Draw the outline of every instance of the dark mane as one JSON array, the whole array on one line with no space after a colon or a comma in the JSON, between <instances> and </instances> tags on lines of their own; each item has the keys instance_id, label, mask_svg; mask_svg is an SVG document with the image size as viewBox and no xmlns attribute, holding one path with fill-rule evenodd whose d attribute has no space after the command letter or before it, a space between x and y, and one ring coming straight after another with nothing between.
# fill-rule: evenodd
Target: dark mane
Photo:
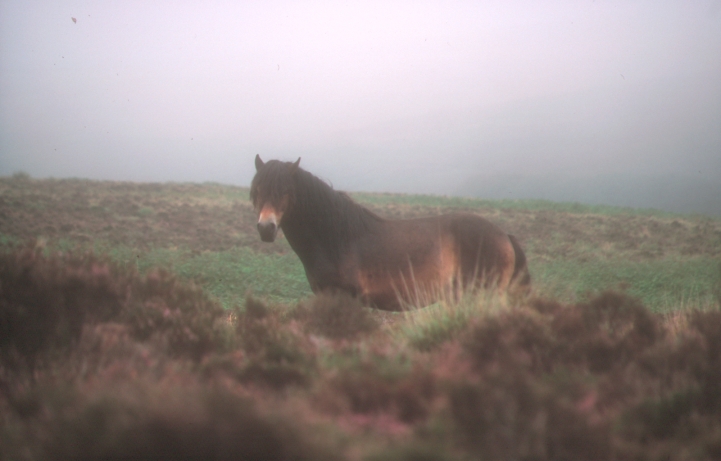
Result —
<instances>
[{"instance_id":1,"label":"dark mane","mask_svg":"<svg viewBox=\"0 0 721 461\"><path fill-rule=\"evenodd\" d=\"M369 231L373 231L383 219L368 209L352 200L346 193L334 190L330 185L308 172L299 168L294 176L294 194L292 198L293 204L288 212L288 217L291 221L297 219L305 220L307 225L316 230L328 249L332 249L332 255L335 259L355 239L361 234Z\"/></svg>"}]
</instances>

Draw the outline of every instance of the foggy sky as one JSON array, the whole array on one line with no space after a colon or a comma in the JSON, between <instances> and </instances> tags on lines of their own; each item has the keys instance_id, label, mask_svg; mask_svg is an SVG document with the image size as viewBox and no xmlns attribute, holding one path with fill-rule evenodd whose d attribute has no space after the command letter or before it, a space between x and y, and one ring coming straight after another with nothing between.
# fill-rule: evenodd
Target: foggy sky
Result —
<instances>
[{"instance_id":1,"label":"foggy sky","mask_svg":"<svg viewBox=\"0 0 721 461\"><path fill-rule=\"evenodd\" d=\"M341 189L456 194L469 192L468 184L510 176L583 178L598 175L685 176L701 182L721 182L721 0L692 1L544 2L519 1L417 2L254 2L3 0L0 4L0 176L23 170L34 177L72 177L142 181L211 181L247 185L254 174L253 156L294 160L301 155L301 165Z\"/></svg>"}]
</instances>

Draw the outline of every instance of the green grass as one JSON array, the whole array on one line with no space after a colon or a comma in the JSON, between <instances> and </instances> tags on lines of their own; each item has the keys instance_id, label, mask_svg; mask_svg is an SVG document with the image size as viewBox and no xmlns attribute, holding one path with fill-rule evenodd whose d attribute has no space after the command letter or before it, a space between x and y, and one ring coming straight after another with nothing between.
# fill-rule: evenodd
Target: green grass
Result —
<instances>
[{"instance_id":1,"label":"green grass","mask_svg":"<svg viewBox=\"0 0 721 461\"><path fill-rule=\"evenodd\" d=\"M655 311L663 312L683 306L705 307L712 306L718 302L716 293L721 282L721 262L716 259L704 257L683 259L663 259L651 261L635 262L620 260L596 260L581 262L574 260L557 260L532 263L530 269L533 276L534 287L543 294L562 301L571 302L588 297L608 289L620 290L640 299L648 307Z\"/></svg>"},{"instance_id":2,"label":"green grass","mask_svg":"<svg viewBox=\"0 0 721 461\"><path fill-rule=\"evenodd\" d=\"M137 267L142 273L159 266L198 283L227 308L242 303L247 291L273 302L294 304L311 294L301 263L283 239L271 245L259 243L255 226L255 215L248 203L248 188L209 183L203 184L179 183L153 184L80 180L17 180L0 178L0 192L6 198L0 247L6 251L36 239L48 251L92 250L117 262ZM621 289L640 299L655 311L713 306L718 302L721 249L721 219L678 215L656 211L573 203L557 203L541 200L486 200L474 198L374 193L353 193L355 199L388 217L409 217L433 215L457 209L475 210L519 238L528 258L535 292L567 303L607 289ZM450 325L454 321L447 317L439 322Z\"/></svg>"},{"instance_id":3,"label":"green grass","mask_svg":"<svg viewBox=\"0 0 721 461\"><path fill-rule=\"evenodd\" d=\"M637 298L654 311L663 312L676 309L680 306L706 308L717 303L717 292L721 283L721 263L714 258L698 257L683 259L674 258L636 262L621 260L556 260L530 263L534 292L564 302L578 302L609 289L623 291ZM140 252L127 247L115 247L106 252L115 261L134 264L142 273L156 267L167 269L184 278L197 282L210 294L215 297L227 308L242 304L247 292L251 292L256 296L280 303L293 304L312 294L301 263L292 251L282 255L260 253L246 247L238 247L222 252L207 251L199 253L184 249L159 248ZM448 305L439 306L438 327L444 331L453 329L452 325L464 321L468 313L473 311L480 300L464 300L454 307L457 311L450 315Z\"/></svg>"},{"instance_id":4,"label":"green grass","mask_svg":"<svg viewBox=\"0 0 721 461\"><path fill-rule=\"evenodd\" d=\"M311 294L303 267L295 254L289 253L281 256L260 254L243 247L224 252L206 252L183 261L175 266L174 271L181 276L199 280L209 293L215 296L227 307L234 304L240 305L247 292L278 302L293 303Z\"/></svg>"},{"instance_id":5,"label":"green grass","mask_svg":"<svg viewBox=\"0 0 721 461\"><path fill-rule=\"evenodd\" d=\"M211 295L220 301L225 308L242 305L248 292L271 301L291 304L311 294L302 265L295 254L289 253L282 255L268 255L256 252L249 248L238 247L222 252L207 251L199 253L184 249L155 248L149 251L140 251L125 246L105 247L98 245L95 252L108 255L115 262L135 265L141 273L157 268L166 269L183 278L197 282Z\"/></svg>"}]
</instances>

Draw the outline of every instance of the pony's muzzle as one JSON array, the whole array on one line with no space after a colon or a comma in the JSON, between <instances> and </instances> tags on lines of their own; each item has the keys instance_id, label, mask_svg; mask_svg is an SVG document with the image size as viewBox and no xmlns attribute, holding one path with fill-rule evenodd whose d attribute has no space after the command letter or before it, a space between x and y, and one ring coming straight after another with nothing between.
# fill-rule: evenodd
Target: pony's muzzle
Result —
<instances>
[{"instance_id":1,"label":"pony's muzzle","mask_svg":"<svg viewBox=\"0 0 721 461\"><path fill-rule=\"evenodd\" d=\"M273 205L265 203L259 213L257 227L262 241L267 242L272 242L275 240L281 218L282 218L283 213L278 211Z\"/></svg>"},{"instance_id":2,"label":"pony's muzzle","mask_svg":"<svg viewBox=\"0 0 721 461\"><path fill-rule=\"evenodd\" d=\"M267 242L274 242L277 232L277 224L273 221L259 221L257 225L258 230L262 241Z\"/></svg>"}]
</instances>

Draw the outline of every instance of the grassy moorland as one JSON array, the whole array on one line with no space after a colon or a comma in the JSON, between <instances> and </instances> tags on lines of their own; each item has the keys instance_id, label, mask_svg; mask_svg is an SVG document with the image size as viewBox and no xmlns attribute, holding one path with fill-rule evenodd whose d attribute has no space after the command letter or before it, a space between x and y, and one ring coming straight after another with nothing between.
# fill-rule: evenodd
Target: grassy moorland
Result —
<instances>
[{"instance_id":1,"label":"grassy moorland","mask_svg":"<svg viewBox=\"0 0 721 461\"><path fill-rule=\"evenodd\" d=\"M300 264L283 238L271 245L259 242L247 189L213 184L143 184L63 180L35 180L21 176L0 179L0 459L279 459L436 460L505 459L534 460L648 460L719 459L721 451L721 221L701 216L686 216L650 211L532 201L500 201L385 194L354 194L355 199L390 219L460 210L482 213L518 237L526 249L535 289L529 299L505 300L481 293L401 314L380 313L343 297L311 296Z\"/></svg>"},{"instance_id":2,"label":"grassy moorland","mask_svg":"<svg viewBox=\"0 0 721 461\"><path fill-rule=\"evenodd\" d=\"M8 248L36 238L50 251L82 249L109 256L115 263L135 265L142 273L153 266L166 268L182 277L196 281L228 308L242 303L247 291L271 301L292 303L311 295L301 265L283 238L272 244L261 243L255 229L255 219L246 188L207 184L145 184L60 180L37 181L19 177L0 181L0 247ZM652 211L538 201L491 201L446 197L385 194L353 194L357 200L382 215L392 218L408 218L459 210L480 213L518 237L526 250L536 293L571 303L608 289L621 290L641 299L645 305L656 311L676 310L680 307L702 307L716 303L714 287L720 276L721 244L721 221L702 216L684 216Z\"/></svg>"}]
</instances>

